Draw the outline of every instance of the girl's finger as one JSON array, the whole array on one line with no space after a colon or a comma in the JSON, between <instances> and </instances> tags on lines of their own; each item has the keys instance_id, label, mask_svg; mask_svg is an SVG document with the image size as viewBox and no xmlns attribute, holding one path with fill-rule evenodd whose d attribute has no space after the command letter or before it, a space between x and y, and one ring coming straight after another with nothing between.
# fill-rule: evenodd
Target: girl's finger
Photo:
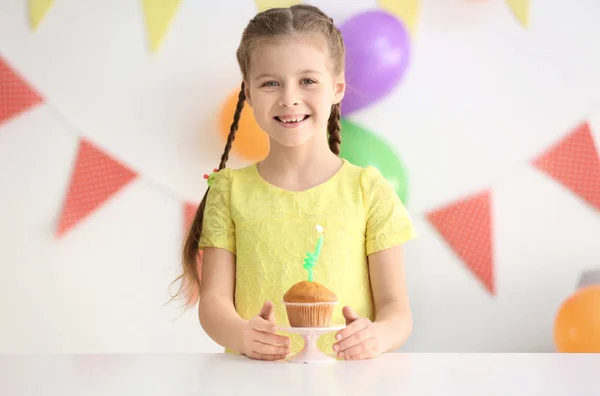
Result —
<instances>
[{"instance_id":1,"label":"girl's finger","mask_svg":"<svg viewBox=\"0 0 600 396\"><path fill-rule=\"evenodd\" d=\"M254 341L252 344L252 348L253 352L258 354L265 355L284 355L289 353L289 346L277 346L263 343L259 341Z\"/></svg>"},{"instance_id":2,"label":"girl's finger","mask_svg":"<svg viewBox=\"0 0 600 396\"><path fill-rule=\"evenodd\" d=\"M254 318L249 322L254 330L265 332L273 332L277 331L277 328L275 324L264 319L258 316Z\"/></svg>"},{"instance_id":3,"label":"girl's finger","mask_svg":"<svg viewBox=\"0 0 600 396\"><path fill-rule=\"evenodd\" d=\"M338 352L338 353L346 350L349 348L353 347L362 343L373 336L373 333L369 331L362 329L364 330L354 333L348 337L334 344L334 351Z\"/></svg>"},{"instance_id":4,"label":"girl's finger","mask_svg":"<svg viewBox=\"0 0 600 396\"><path fill-rule=\"evenodd\" d=\"M347 338L360 331L368 327L371 322L365 318L359 318L341 330L336 334L336 340L340 341Z\"/></svg>"},{"instance_id":5,"label":"girl's finger","mask_svg":"<svg viewBox=\"0 0 600 396\"><path fill-rule=\"evenodd\" d=\"M255 331L254 339L264 344L274 345L279 346L289 346L290 342L288 337L273 333L267 332Z\"/></svg>"},{"instance_id":6,"label":"girl's finger","mask_svg":"<svg viewBox=\"0 0 600 396\"><path fill-rule=\"evenodd\" d=\"M371 337L362 342L352 346L344 350L339 352L338 355L341 358L352 358L352 356L366 354L371 351L376 349L377 343L375 338Z\"/></svg>"},{"instance_id":7,"label":"girl's finger","mask_svg":"<svg viewBox=\"0 0 600 396\"><path fill-rule=\"evenodd\" d=\"M285 359L288 356L284 354L278 355L272 355L256 353L252 353L249 357L252 359L259 360L273 361Z\"/></svg>"},{"instance_id":8,"label":"girl's finger","mask_svg":"<svg viewBox=\"0 0 600 396\"><path fill-rule=\"evenodd\" d=\"M353 355L345 359L350 360L358 360L369 359L373 358L377 356L377 353L375 349L370 349L365 352Z\"/></svg>"}]
</instances>

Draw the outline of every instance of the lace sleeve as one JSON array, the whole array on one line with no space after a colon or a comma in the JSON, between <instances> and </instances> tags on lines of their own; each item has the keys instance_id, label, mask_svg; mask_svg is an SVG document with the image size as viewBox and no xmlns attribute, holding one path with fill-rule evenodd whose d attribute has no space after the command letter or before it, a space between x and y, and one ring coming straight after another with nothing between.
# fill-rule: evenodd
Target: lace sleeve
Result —
<instances>
[{"instance_id":1,"label":"lace sleeve","mask_svg":"<svg viewBox=\"0 0 600 396\"><path fill-rule=\"evenodd\" d=\"M391 184L375 167L367 167L363 172L361 180L366 208L366 251L367 255L401 244L418 236L417 232L407 211Z\"/></svg>"},{"instance_id":2,"label":"lace sleeve","mask_svg":"<svg viewBox=\"0 0 600 396\"><path fill-rule=\"evenodd\" d=\"M231 215L230 207L231 179L231 169L225 168L216 175L208 193L205 207L202 231L199 243L199 248L212 247L228 250L234 254L236 253L235 232L235 227Z\"/></svg>"}]
</instances>

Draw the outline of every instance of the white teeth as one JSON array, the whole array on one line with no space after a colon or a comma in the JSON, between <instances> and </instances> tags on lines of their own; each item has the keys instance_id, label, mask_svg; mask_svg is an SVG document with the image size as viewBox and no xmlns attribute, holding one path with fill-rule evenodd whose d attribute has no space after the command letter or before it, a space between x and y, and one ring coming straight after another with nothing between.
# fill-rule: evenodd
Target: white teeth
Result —
<instances>
[{"instance_id":1,"label":"white teeth","mask_svg":"<svg viewBox=\"0 0 600 396\"><path fill-rule=\"evenodd\" d=\"M281 122L288 123L299 122L304 120L306 116L301 116L303 117L299 117L283 119L279 118Z\"/></svg>"}]
</instances>

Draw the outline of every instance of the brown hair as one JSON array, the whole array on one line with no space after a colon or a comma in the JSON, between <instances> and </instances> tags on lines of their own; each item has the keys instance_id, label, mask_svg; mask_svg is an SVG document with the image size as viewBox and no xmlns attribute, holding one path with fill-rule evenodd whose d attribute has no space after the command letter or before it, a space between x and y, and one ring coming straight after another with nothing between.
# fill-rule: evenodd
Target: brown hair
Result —
<instances>
[{"instance_id":1,"label":"brown hair","mask_svg":"<svg viewBox=\"0 0 600 396\"><path fill-rule=\"evenodd\" d=\"M299 4L286 8L272 8L259 13L251 20L243 32L240 44L236 53L239 66L243 77L243 81L247 81L251 63L251 55L256 46L263 42L298 35L319 35L325 37L333 65L334 73L338 75L343 72L344 68L345 49L341 32L334 24L332 19L315 6ZM182 258L183 274L174 281L183 280L176 297L183 294L186 298L186 305L190 306L196 303L201 282L197 269L198 245L202 230L204 210L208 193L207 189L195 215L184 243ZM327 127L328 131L328 143L332 152L339 156L341 143L340 126L341 111L339 103L332 105ZM245 99L245 83L242 81L237 105L225 147L221 159L218 170L224 169L234 140Z\"/></svg>"}]
</instances>

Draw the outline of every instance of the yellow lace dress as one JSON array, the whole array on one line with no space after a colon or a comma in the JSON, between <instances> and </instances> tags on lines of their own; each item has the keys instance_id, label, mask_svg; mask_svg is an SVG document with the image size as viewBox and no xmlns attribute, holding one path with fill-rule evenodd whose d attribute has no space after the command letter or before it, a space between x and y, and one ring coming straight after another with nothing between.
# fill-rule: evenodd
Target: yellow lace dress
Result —
<instances>
[{"instance_id":1,"label":"yellow lace dress","mask_svg":"<svg viewBox=\"0 0 600 396\"><path fill-rule=\"evenodd\" d=\"M318 223L324 227L324 240L319 258L314 269L314 280L324 285L337 295L339 303L332 318L332 325L345 323L341 310L347 304L359 315L374 319L374 310L368 270L368 255L404 242L418 235L404 206L388 181L373 167L358 167L344 160L343 165L333 177L318 186L302 191L288 191L269 184L261 177L255 164L239 169L225 168L216 175L208 193L199 248L214 247L225 249L236 255L235 307L241 317L247 319L257 315L266 299L274 303L277 326L288 326L287 315L282 300L284 293L295 283L307 279L307 271L302 267L306 252L314 250L319 235L314 228ZM318 342L319 348L326 353L333 354L334 333L322 335ZM291 337L291 353L299 352L303 344L302 338L294 334L281 333Z\"/></svg>"}]
</instances>

